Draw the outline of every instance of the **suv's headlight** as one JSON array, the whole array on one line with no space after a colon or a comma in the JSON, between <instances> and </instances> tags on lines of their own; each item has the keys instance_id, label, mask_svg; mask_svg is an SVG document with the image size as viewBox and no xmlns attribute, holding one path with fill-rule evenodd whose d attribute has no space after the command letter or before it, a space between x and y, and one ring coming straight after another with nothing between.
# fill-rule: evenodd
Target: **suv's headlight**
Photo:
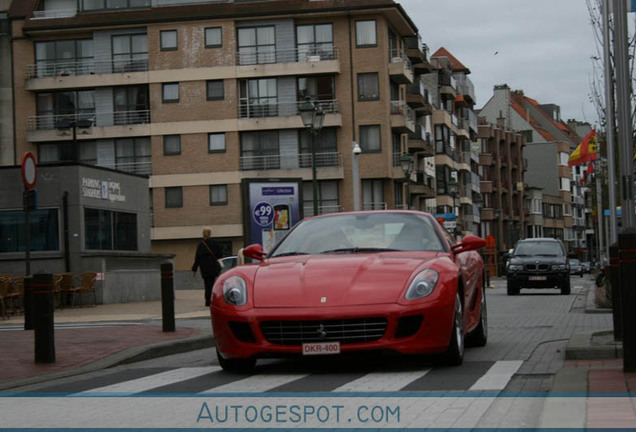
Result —
<instances>
[{"instance_id":1,"label":"suv's headlight","mask_svg":"<svg viewBox=\"0 0 636 432\"><path fill-rule=\"evenodd\" d=\"M567 265L565 264L560 264L556 265L552 265L551 268L553 270L565 270L567 269Z\"/></svg>"},{"instance_id":2,"label":"suv's headlight","mask_svg":"<svg viewBox=\"0 0 636 432\"><path fill-rule=\"evenodd\" d=\"M439 277L438 273L434 270L430 269L426 269L418 274L414 279L408 289L405 296L406 300L413 300L425 297L432 293L438 281Z\"/></svg>"},{"instance_id":3,"label":"suv's headlight","mask_svg":"<svg viewBox=\"0 0 636 432\"><path fill-rule=\"evenodd\" d=\"M523 270L523 265L517 264L512 264L509 266L509 270L512 271L519 271Z\"/></svg>"},{"instance_id":4,"label":"suv's headlight","mask_svg":"<svg viewBox=\"0 0 636 432\"><path fill-rule=\"evenodd\" d=\"M226 280L223 285L223 297L225 302L230 305L237 306L245 305L247 301L247 292L245 280L240 277L236 276L232 276Z\"/></svg>"}]
</instances>

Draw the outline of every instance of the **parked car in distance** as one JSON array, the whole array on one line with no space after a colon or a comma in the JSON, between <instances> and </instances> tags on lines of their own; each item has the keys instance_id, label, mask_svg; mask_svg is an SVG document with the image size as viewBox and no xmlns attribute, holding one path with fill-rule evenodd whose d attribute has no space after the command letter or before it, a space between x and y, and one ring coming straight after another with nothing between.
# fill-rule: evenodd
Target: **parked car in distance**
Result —
<instances>
[{"instance_id":1,"label":"parked car in distance","mask_svg":"<svg viewBox=\"0 0 636 432\"><path fill-rule=\"evenodd\" d=\"M581 261L577 259L569 259L570 270L570 274L573 275L578 275L583 278L583 274L584 272L583 267Z\"/></svg>"},{"instance_id":2,"label":"parked car in distance","mask_svg":"<svg viewBox=\"0 0 636 432\"><path fill-rule=\"evenodd\" d=\"M532 238L520 240L515 246L507 267L507 295L518 295L521 288L560 288L562 294L570 294L570 269L565 248L561 240L552 238Z\"/></svg>"},{"instance_id":3,"label":"parked car in distance","mask_svg":"<svg viewBox=\"0 0 636 432\"><path fill-rule=\"evenodd\" d=\"M487 319L484 263L477 250L487 245L485 240L468 234L458 243L431 214L414 211L364 211L326 214L305 219L294 226L288 234L266 254L259 243L245 247L242 254L253 263L235 267L221 274L213 288L211 318L219 364L228 371L244 371L254 367L258 358L297 355L335 355L358 352L370 355L383 351L405 354L429 354L439 361L453 366L462 363L465 345L484 346L487 340Z\"/></svg>"},{"instance_id":4,"label":"parked car in distance","mask_svg":"<svg viewBox=\"0 0 636 432\"><path fill-rule=\"evenodd\" d=\"M589 262L582 262L581 264L583 273L590 274L592 271L592 264Z\"/></svg>"}]
</instances>

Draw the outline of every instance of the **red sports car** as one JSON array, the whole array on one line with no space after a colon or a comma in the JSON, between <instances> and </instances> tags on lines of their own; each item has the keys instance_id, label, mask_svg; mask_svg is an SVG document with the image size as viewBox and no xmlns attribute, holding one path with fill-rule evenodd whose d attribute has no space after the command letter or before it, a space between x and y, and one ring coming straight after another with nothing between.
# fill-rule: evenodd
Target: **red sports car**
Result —
<instances>
[{"instance_id":1,"label":"red sports car","mask_svg":"<svg viewBox=\"0 0 636 432\"><path fill-rule=\"evenodd\" d=\"M251 245L244 250L246 258L253 258L258 263L239 266L221 274L214 287L211 309L212 323L219 363L226 370L248 370L254 367L257 358L290 355L325 355L376 350L387 350L405 354L437 354L447 364L459 365L463 360L465 342L482 347L487 341L487 319L483 261L476 250L486 245L483 239L470 235L457 243L431 214L414 211L364 211L316 216L301 221L266 255L260 245Z\"/></svg>"}]
</instances>

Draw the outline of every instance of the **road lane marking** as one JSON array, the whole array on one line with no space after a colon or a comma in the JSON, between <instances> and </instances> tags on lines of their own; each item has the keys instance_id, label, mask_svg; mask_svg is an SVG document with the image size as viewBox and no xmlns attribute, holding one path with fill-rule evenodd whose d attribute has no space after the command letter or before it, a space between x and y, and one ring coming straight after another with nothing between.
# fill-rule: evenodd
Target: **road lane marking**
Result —
<instances>
[{"instance_id":1,"label":"road lane marking","mask_svg":"<svg viewBox=\"0 0 636 432\"><path fill-rule=\"evenodd\" d=\"M362 377L345 384L333 390L335 392L381 392L398 391L412 382L426 375L431 369L426 370L393 372L394 373L375 372L367 374Z\"/></svg>"},{"instance_id":2,"label":"road lane marking","mask_svg":"<svg viewBox=\"0 0 636 432\"><path fill-rule=\"evenodd\" d=\"M255 375L226 384L212 388L201 393L253 393L264 392L299 379L305 378L309 374L264 374L262 375Z\"/></svg>"},{"instance_id":3,"label":"road lane marking","mask_svg":"<svg viewBox=\"0 0 636 432\"><path fill-rule=\"evenodd\" d=\"M470 390L503 390L512 377L522 365L524 361L518 360L516 361L498 361L482 376L468 389Z\"/></svg>"}]
</instances>

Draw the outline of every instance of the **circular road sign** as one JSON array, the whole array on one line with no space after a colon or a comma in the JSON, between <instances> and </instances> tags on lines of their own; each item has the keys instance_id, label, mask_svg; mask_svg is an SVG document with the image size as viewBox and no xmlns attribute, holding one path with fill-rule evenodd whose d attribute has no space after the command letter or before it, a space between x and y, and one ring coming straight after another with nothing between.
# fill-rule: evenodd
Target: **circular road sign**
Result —
<instances>
[{"instance_id":1,"label":"circular road sign","mask_svg":"<svg viewBox=\"0 0 636 432\"><path fill-rule=\"evenodd\" d=\"M36 183L37 175L37 167L35 159L31 152L26 152L23 157L22 162L22 177L24 185L30 190L34 188Z\"/></svg>"}]
</instances>

